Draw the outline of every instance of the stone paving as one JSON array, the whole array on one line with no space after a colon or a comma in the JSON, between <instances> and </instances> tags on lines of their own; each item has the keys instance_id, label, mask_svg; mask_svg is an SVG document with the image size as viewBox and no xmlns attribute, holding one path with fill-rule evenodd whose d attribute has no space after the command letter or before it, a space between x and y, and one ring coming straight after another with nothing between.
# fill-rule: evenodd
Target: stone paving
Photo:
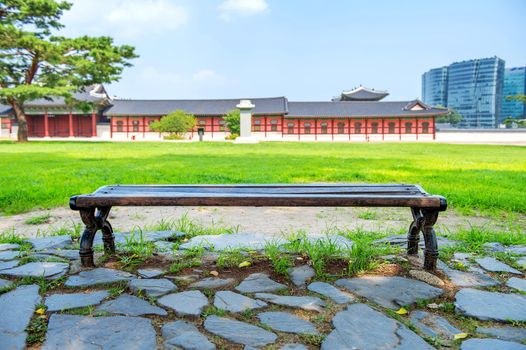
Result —
<instances>
[{"instance_id":1,"label":"stone paving","mask_svg":"<svg viewBox=\"0 0 526 350\"><path fill-rule=\"evenodd\" d=\"M116 262L99 263L95 269L81 269L77 250L69 248L75 241L69 236L38 237L28 241L34 249L24 252L18 244L0 243L0 349L25 349L40 321L48 324L35 348L45 349L190 349L194 350L231 349L281 349L285 350L328 349L526 349L526 280L519 261L526 260L526 246L505 246L499 243L485 244L486 256L456 252L453 259L465 267L460 270L439 261L439 274L428 274L415 262L400 255L394 256L390 265L402 268L394 275L365 274L352 277L318 279L313 268L301 258L282 276L272 270L253 267L221 269L215 263L222 249L244 248L248 251L261 250L265 243L263 236L255 234L231 234L212 236L198 236L188 240L173 254L182 258L185 250L202 245L212 250L202 256L202 266L187 269L180 273L168 272L172 255L160 248L157 256L160 263L123 271ZM180 231L143 232L142 239L162 248L173 247L172 237L185 237ZM117 249L126 250L125 245L136 236L130 233L117 233ZM517 257L515 264L505 263L492 256L496 252L504 252ZM375 244L405 244L404 235L393 235ZM320 237L348 247L353 245L348 239ZM442 239L443 245L455 245L454 241ZM98 234L96 242L102 243Z\"/></svg>"}]
</instances>

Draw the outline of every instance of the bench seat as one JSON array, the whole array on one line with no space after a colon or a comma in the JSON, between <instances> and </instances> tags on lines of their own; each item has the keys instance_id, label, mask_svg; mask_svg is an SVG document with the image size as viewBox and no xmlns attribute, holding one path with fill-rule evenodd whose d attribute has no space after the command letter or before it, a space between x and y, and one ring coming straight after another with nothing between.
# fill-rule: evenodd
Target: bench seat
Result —
<instances>
[{"instance_id":1,"label":"bench seat","mask_svg":"<svg viewBox=\"0 0 526 350\"><path fill-rule=\"evenodd\" d=\"M92 245L95 234L98 230L102 231L105 250L106 254L114 252L113 231L107 219L111 207L118 206L247 206L260 207L265 206L296 207L411 207L413 218L408 237L408 254L416 254L418 249L419 231L423 232L426 245L425 260L426 269L435 270L438 253L433 227L440 211L446 210L447 203L444 197L429 194L418 185L394 184L312 184L305 185L271 184L267 185L115 185L102 187L92 193L70 197L70 208L79 211L86 227L81 240L80 254L83 266L93 266L93 254Z\"/></svg>"}]
</instances>

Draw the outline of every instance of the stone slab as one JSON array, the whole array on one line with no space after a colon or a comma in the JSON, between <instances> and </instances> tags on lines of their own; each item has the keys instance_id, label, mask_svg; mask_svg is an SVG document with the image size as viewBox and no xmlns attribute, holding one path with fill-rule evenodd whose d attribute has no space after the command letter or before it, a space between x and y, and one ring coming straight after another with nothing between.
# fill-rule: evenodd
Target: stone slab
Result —
<instances>
[{"instance_id":1,"label":"stone slab","mask_svg":"<svg viewBox=\"0 0 526 350\"><path fill-rule=\"evenodd\" d=\"M462 343L460 349L463 350L526 350L526 345L514 342L507 341L496 339L484 339L475 338L466 340Z\"/></svg>"},{"instance_id":2,"label":"stone slab","mask_svg":"<svg viewBox=\"0 0 526 350\"><path fill-rule=\"evenodd\" d=\"M243 322L213 315L206 318L204 325L205 330L211 333L235 343L256 347L261 347L275 342L277 338L277 335L262 328Z\"/></svg>"},{"instance_id":3,"label":"stone slab","mask_svg":"<svg viewBox=\"0 0 526 350\"><path fill-rule=\"evenodd\" d=\"M304 345L302 344L293 343L289 344L286 344L282 346L279 350L308 350L308 348Z\"/></svg>"},{"instance_id":4,"label":"stone slab","mask_svg":"<svg viewBox=\"0 0 526 350\"><path fill-rule=\"evenodd\" d=\"M137 317L114 316L110 317L95 317L60 314L53 314L50 318L46 339L41 350L76 350L80 349L91 350L149 350L157 348L155 331L150 320L145 318Z\"/></svg>"},{"instance_id":5,"label":"stone slab","mask_svg":"<svg viewBox=\"0 0 526 350\"><path fill-rule=\"evenodd\" d=\"M19 260L9 260L11 261L0 262L0 270L3 270L10 269L17 266L19 264Z\"/></svg>"},{"instance_id":6,"label":"stone slab","mask_svg":"<svg viewBox=\"0 0 526 350\"><path fill-rule=\"evenodd\" d=\"M364 304L359 303L357 304L351 304L347 309L337 313L333 318L332 323L335 329L326 337L321 346L321 350L330 350L337 349L341 350L362 349L383 349L430 350L435 349L420 337L398 321L394 320Z\"/></svg>"},{"instance_id":7,"label":"stone slab","mask_svg":"<svg viewBox=\"0 0 526 350\"><path fill-rule=\"evenodd\" d=\"M16 250L20 248L21 247L17 244L13 243L0 243L0 251L12 250Z\"/></svg>"},{"instance_id":8,"label":"stone slab","mask_svg":"<svg viewBox=\"0 0 526 350\"><path fill-rule=\"evenodd\" d=\"M13 284L14 283L8 280L2 279L0 277L0 290L4 290L3 289L11 287Z\"/></svg>"},{"instance_id":9,"label":"stone slab","mask_svg":"<svg viewBox=\"0 0 526 350\"><path fill-rule=\"evenodd\" d=\"M174 310L178 316L191 316L198 317L201 313L204 307L208 304L208 300L206 296L201 292L196 290L186 291L178 293L169 294L162 297L157 301L161 306L167 307Z\"/></svg>"},{"instance_id":10,"label":"stone slab","mask_svg":"<svg viewBox=\"0 0 526 350\"><path fill-rule=\"evenodd\" d=\"M44 250L40 252L44 254L53 255L70 260L80 260L79 250L67 249L51 249L49 250Z\"/></svg>"},{"instance_id":11,"label":"stone slab","mask_svg":"<svg viewBox=\"0 0 526 350\"><path fill-rule=\"evenodd\" d=\"M49 295L45 300L45 304L48 312L60 311L96 305L98 305L101 301L109 296L109 293L106 291L95 291L97 292L85 293L57 294Z\"/></svg>"},{"instance_id":12,"label":"stone slab","mask_svg":"<svg viewBox=\"0 0 526 350\"><path fill-rule=\"evenodd\" d=\"M114 233L114 240L116 245L125 245L127 242L132 241L154 242L168 239L172 237L182 237L186 235L182 232L176 231L166 230L168 231L146 231L142 232L142 238L141 233L137 232L118 232ZM102 235L100 232L96 234L94 241L94 245L103 245Z\"/></svg>"},{"instance_id":13,"label":"stone slab","mask_svg":"<svg viewBox=\"0 0 526 350\"><path fill-rule=\"evenodd\" d=\"M202 247L209 250L213 247L214 251L220 251L234 249L261 250L263 249L268 241L277 242L279 245L287 243L286 239L280 238L272 237L262 233L234 233L236 234L202 235L193 237L187 242L180 245L180 249L190 249L198 247Z\"/></svg>"},{"instance_id":14,"label":"stone slab","mask_svg":"<svg viewBox=\"0 0 526 350\"><path fill-rule=\"evenodd\" d=\"M257 315L258 319L264 324L276 331L298 334L319 334L319 333L315 326L310 322L300 318L287 312L281 312L264 312Z\"/></svg>"},{"instance_id":15,"label":"stone slab","mask_svg":"<svg viewBox=\"0 0 526 350\"><path fill-rule=\"evenodd\" d=\"M499 285L500 283L499 281L483 273L475 272L460 271L455 269L445 268L447 269L442 269L446 275L454 285L461 287L489 287Z\"/></svg>"},{"instance_id":16,"label":"stone slab","mask_svg":"<svg viewBox=\"0 0 526 350\"><path fill-rule=\"evenodd\" d=\"M504 340L517 342L521 342L526 341L526 328L518 327L504 326L506 327L493 327L495 328L478 327L476 330L477 333Z\"/></svg>"},{"instance_id":17,"label":"stone slab","mask_svg":"<svg viewBox=\"0 0 526 350\"><path fill-rule=\"evenodd\" d=\"M336 286L344 287L352 292L368 299L384 307L396 310L403 306L414 304L418 300L435 298L443 294L443 290L429 285L423 282L398 276L393 277L375 276L365 276L349 279L340 279L335 282Z\"/></svg>"},{"instance_id":18,"label":"stone slab","mask_svg":"<svg viewBox=\"0 0 526 350\"><path fill-rule=\"evenodd\" d=\"M317 297L307 296L285 296L273 294L265 293L256 293L255 296L256 298L264 300L274 304L279 305L295 308L299 308L308 311L314 311L321 312L326 305L324 301Z\"/></svg>"},{"instance_id":19,"label":"stone slab","mask_svg":"<svg viewBox=\"0 0 526 350\"><path fill-rule=\"evenodd\" d=\"M345 304L350 303L355 301L355 297L349 293L342 291L330 284L325 282L314 282L309 284L307 288L311 291L322 295L329 298L333 301L338 304Z\"/></svg>"},{"instance_id":20,"label":"stone slab","mask_svg":"<svg viewBox=\"0 0 526 350\"><path fill-rule=\"evenodd\" d=\"M209 341L207 337L200 333L196 326L190 323L180 320L168 323L162 327L162 336L164 340L164 345L167 350L215 350L216 346Z\"/></svg>"},{"instance_id":21,"label":"stone slab","mask_svg":"<svg viewBox=\"0 0 526 350\"><path fill-rule=\"evenodd\" d=\"M233 284L236 281L232 278L228 278L224 279L215 277L209 277L193 283L188 286L189 288L202 289L216 289L226 287Z\"/></svg>"},{"instance_id":22,"label":"stone slab","mask_svg":"<svg viewBox=\"0 0 526 350\"><path fill-rule=\"evenodd\" d=\"M146 268L144 269L138 269L137 272L138 275L143 278L155 278L160 276L164 274L165 272L164 270L155 268Z\"/></svg>"},{"instance_id":23,"label":"stone slab","mask_svg":"<svg viewBox=\"0 0 526 350\"><path fill-rule=\"evenodd\" d=\"M106 312L112 314L119 314L129 316L156 315L163 316L167 315L167 311L157 306L152 305L147 301L137 297L126 294L122 294L116 299L107 301L98 307L97 307L96 311L101 312Z\"/></svg>"},{"instance_id":24,"label":"stone slab","mask_svg":"<svg viewBox=\"0 0 526 350\"><path fill-rule=\"evenodd\" d=\"M19 251L15 251L7 250L5 251L1 251L0 254L0 260L3 261L12 260L18 257L19 257L20 252Z\"/></svg>"},{"instance_id":25,"label":"stone slab","mask_svg":"<svg viewBox=\"0 0 526 350\"><path fill-rule=\"evenodd\" d=\"M65 248L72 244L72 239L70 235L62 235L60 236L38 237L36 238L28 239L28 241L33 247L33 249L37 251L61 248Z\"/></svg>"},{"instance_id":26,"label":"stone slab","mask_svg":"<svg viewBox=\"0 0 526 350\"><path fill-rule=\"evenodd\" d=\"M27 334L25 330L28 326L36 306L42 301L39 295L39 287L35 285L24 285L4 294L0 295L0 349L19 350L26 349L26 340Z\"/></svg>"},{"instance_id":27,"label":"stone slab","mask_svg":"<svg viewBox=\"0 0 526 350\"><path fill-rule=\"evenodd\" d=\"M262 308L268 306L267 303L260 300L256 300L234 292L230 291L219 291L215 293L214 300L214 306L219 309L225 310L229 312L237 313L253 309Z\"/></svg>"},{"instance_id":28,"label":"stone slab","mask_svg":"<svg viewBox=\"0 0 526 350\"><path fill-rule=\"evenodd\" d=\"M506 284L509 287L514 288L523 292L526 292L526 279L516 278L518 277L513 277L509 279Z\"/></svg>"},{"instance_id":29,"label":"stone slab","mask_svg":"<svg viewBox=\"0 0 526 350\"><path fill-rule=\"evenodd\" d=\"M419 310L414 310L416 311L411 312L410 319L411 323L427 336L433 338L440 338L446 340L453 340L455 335L458 334L463 333L463 331L457 328L452 325L444 318L440 316L432 314L428 312Z\"/></svg>"},{"instance_id":30,"label":"stone slab","mask_svg":"<svg viewBox=\"0 0 526 350\"><path fill-rule=\"evenodd\" d=\"M521 272L500 261L493 257L485 257L483 258L474 259L482 268L488 271L495 272L503 272L517 274L521 274Z\"/></svg>"},{"instance_id":31,"label":"stone slab","mask_svg":"<svg viewBox=\"0 0 526 350\"><path fill-rule=\"evenodd\" d=\"M377 244L382 243L394 245L399 245L406 246L408 241L407 238L407 234L396 234L373 241L373 243ZM459 243L459 241L451 240L441 236L437 236L437 240L439 249L443 247L450 247L455 245ZM422 238L419 241L419 248L425 248L425 244Z\"/></svg>"},{"instance_id":32,"label":"stone slab","mask_svg":"<svg viewBox=\"0 0 526 350\"><path fill-rule=\"evenodd\" d=\"M288 288L286 285L276 282L269 278L268 274L262 273L255 273L248 276L238 285L235 289L243 293L271 292Z\"/></svg>"},{"instance_id":33,"label":"stone slab","mask_svg":"<svg viewBox=\"0 0 526 350\"><path fill-rule=\"evenodd\" d=\"M481 320L490 320L506 322L513 321L526 321L526 296L515 294L509 294L465 288L460 290L455 297L455 306L458 313L464 315L477 318Z\"/></svg>"},{"instance_id":34,"label":"stone slab","mask_svg":"<svg viewBox=\"0 0 526 350\"><path fill-rule=\"evenodd\" d=\"M134 279L129 282L129 288L135 293L142 291L146 296L151 297L159 297L177 290L177 286L173 283L167 279Z\"/></svg>"},{"instance_id":35,"label":"stone slab","mask_svg":"<svg viewBox=\"0 0 526 350\"><path fill-rule=\"evenodd\" d=\"M33 277L43 277L52 279L57 278L65 274L69 268L69 264L60 262L32 262L13 268L0 271L0 274L5 275L16 277L24 277L28 276Z\"/></svg>"},{"instance_id":36,"label":"stone slab","mask_svg":"<svg viewBox=\"0 0 526 350\"><path fill-rule=\"evenodd\" d=\"M127 272L112 269L104 268L96 268L96 269L84 271L80 272L78 275L69 277L67 281L65 282L65 286L70 287L85 287L98 285L103 284L107 284L125 281L128 281L134 278L135 276Z\"/></svg>"},{"instance_id":37,"label":"stone slab","mask_svg":"<svg viewBox=\"0 0 526 350\"><path fill-rule=\"evenodd\" d=\"M293 267L288 270L289 279L290 278L294 285L298 287L305 287L305 284L311 279L315 276L315 270L310 266L306 265L303 265L299 266Z\"/></svg>"}]
</instances>

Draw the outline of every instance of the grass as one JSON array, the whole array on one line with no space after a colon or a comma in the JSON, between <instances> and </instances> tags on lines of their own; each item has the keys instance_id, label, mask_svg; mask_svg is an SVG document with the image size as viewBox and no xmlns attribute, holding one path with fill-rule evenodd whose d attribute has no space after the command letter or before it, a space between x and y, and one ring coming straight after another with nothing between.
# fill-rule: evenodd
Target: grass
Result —
<instances>
[{"instance_id":1,"label":"grass","mask_svg":"<svg viewBox=\"0 0 526 350\"><path fill-rule=\"evenodd\" d=\"M38 225L48 223L51 217L52 216L48 213L47 213L45 214L44 214L33 216L25 220L24 223L28 225Z\"/></svg>"},{"instance_id":2,"label":"grass","mask_svg":"<svg viewBox=\"0 0 526 350\"><path fill-rule=\"evenodd\" d=\"M91 192L100 186L117 183L291 183L328 182L393 183L418 183L430 192L444 195L451 205L461 210L476 209L491 213L510 212L526 213L526 148L515 146L477 145L454 145L426 143L299 143L267 142L254 145L237 145L229 143L153 143L31 142L25 145L3 140L0 145L0 212L6 214L20 213L37 208L49 208L67 205L70 195Z\"/></svg>"}]
</instances>

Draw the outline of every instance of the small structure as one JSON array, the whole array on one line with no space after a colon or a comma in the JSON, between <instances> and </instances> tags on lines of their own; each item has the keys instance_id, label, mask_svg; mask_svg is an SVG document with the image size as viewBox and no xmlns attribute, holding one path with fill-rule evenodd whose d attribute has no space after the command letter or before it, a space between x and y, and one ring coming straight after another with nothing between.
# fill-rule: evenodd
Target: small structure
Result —
<instances>
[{"instance_id":1,"label":"small structure","mask_svg":"<svg viewBox=\"0 0 526 350\"><path fill-rule=\"evenodd\" d=\"M239 101L241 102L235 106L240 110L240 136L235 139L234 143L258 143L258 140L252 137L251 133L252 125L252 115L251 111L256 106L249 100L245 99Z\"/></svg>"},{"instance_id":2,"label":"small structure","mask_svg":"<svg viewBox=\"0 0 526 350\"><path fill-rule=\"evenodd\" d=\"M347 90L342 91L341 96L334 98L333 97L333 101L379 101L389 95L388 91L383 91L379 90L371 89L361 86L352 90Z\"/></svg>"}]
</instances>

